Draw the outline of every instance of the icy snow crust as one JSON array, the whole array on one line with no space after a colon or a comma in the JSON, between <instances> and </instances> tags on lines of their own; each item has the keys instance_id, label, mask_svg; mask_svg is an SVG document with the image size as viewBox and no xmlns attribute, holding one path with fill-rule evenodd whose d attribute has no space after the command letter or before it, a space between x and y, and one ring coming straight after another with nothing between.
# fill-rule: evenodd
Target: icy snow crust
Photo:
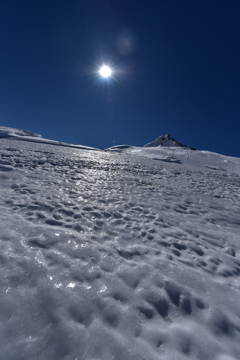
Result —
<instances>
[{"instance_id":1,"label":"icy snow crust","mask_svg":"<svg viewBox=\"0 0 240 360\"><path fill-rule=\"evenodd\" d=\"M0 294L0 358L6 360L24 360L28 359L47 360L111 360L181 360L185 359L238 360L240 352L240 258L239 254L240 206L240 178L236 170L240 160L210 153L198 152L166 152L157 152L152 149L127 148L113 152L88 151L59 146L7 139L0 139ZM193 163L192 153L197 154Z\"/></svg>"}]
</instances>

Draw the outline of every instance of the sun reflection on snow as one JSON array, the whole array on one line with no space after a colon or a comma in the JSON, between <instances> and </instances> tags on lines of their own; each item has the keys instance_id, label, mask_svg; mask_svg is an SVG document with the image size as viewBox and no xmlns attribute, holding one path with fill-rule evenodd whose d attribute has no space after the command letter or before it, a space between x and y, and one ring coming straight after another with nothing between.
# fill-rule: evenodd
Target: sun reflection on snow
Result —
<instances>
[{"instance_id":1,"label":"sun reflection on snow","mask_svg":"<svg viewBox=\"0 0 240 360\"><path fill-rule=\"evenodd\" d=\"M102 293L106 291L107 290L107 286L104 285L100 290L99 292Z\"/></svg>"},{"instance_id":2,"label":"sun reflection on snow","mask_svg":"<svg viewBox=\"0 0 240 360\"><path fill-rule=\"evenodd\" d=\"M70 282L67 286L67 288L74 288L76 285L77 284L71 283Z\"/></svg>"},{"instance_id":3,"label":"sun reflection on snow","mask_svg":"<svg viewBox=\"0 0 240 360\"><path fill-rule=\"evenodd\" d=\"M54 286L56 288L62 288L63 286L63 284L61 283L55 283Z\"/></svg>"}]
</instances>

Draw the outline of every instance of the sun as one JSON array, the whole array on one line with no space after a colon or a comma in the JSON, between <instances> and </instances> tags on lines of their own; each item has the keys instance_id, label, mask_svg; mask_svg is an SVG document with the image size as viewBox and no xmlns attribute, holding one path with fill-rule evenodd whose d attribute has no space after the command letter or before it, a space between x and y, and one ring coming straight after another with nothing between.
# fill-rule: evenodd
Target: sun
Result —
<instances>
[{"instance_id":1,"label":"sun","mask_svg":"<svg viewBox=\"0 0 240 360\"><path fill-rule=\"evenodd\" d=\"M112 71L107 65L104 65L100 68L99 72L102 77L107 78L111 76L112 72Z\"/></svg>"}]
</instances>

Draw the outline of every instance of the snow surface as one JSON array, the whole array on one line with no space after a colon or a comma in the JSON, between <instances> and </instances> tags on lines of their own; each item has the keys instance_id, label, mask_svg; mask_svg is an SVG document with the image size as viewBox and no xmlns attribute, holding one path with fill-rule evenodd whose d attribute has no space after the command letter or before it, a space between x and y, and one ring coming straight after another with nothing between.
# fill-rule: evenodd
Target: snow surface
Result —
<instances>
[{"instance_id":1,"label":"snow surface","mask_svg":"<svg viewBox=\"0 0 240 360\"><path fill-rule=\"evenodd\" d=\"M111 151L122 153L124 150L124 154L132 155L150 159L158 161L171 162L182 164L181 169L186 165L191 166L191 169L197 171L206 168L213 170L218 170L221 172L225 172L234 173L240 175L240 159L235 157L231 157L207 151L200 151L196 150L194 151L189 148L176 147L172 146L145 147L144 148L124 145L124 147L121 145L107 149L107 151Z\"/></svg>"},{"instance_id":2,"label":"snow surface","mask_svg":"<svg viewBox=\"0 0 240 360\"><path fill-rule=\"evenodd\" d=\"M222 155L179 148L153 148L115 147L115 151L93 151L13 139L7 137L0 139L0 315L0 359L9 360L35 359L40 360L111 360L180 360L187 359L236 360L240 358L240 235L240 159L227 157Z\"/></svg>"},{"instance_id":3,"label":"snow surface","mask_svg":"<svg viewBox=\"0 0 240 360\"><path fill-rule=\"evenodd\" d=\"M23 141L35 142L39 143L43 143L51 145L63 146L77 148L85 149L98 150L98 149L86 146L74 144L69 144L62 142L42 138L42 136L38 134L26 130L14 129L16 128L2 127L0 125L0 138L5 138L18 140Z\"/></svg>"}]
</instances>

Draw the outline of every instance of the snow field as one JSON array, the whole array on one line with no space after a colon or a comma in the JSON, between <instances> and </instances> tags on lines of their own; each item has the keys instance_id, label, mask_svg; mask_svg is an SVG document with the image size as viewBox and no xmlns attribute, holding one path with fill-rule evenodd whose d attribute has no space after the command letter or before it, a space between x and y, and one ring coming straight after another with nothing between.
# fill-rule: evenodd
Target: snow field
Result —
<instances>
[{"instance_id":1,"label":"snow field","mask_svg":"<svg viewBox=\"0 0 240 360\"><path fill-rule=\"evenodd\" d=\"M225 170L214 169L175 162L158 161L125 153L97 152L1 139L0 161L0 287L1 291L0 304L0 346L1 350L0 359L20 360L25 358L74 360L111 359L147 360L198 359L235 360L239 358L240 320L239 292L240 288L239 228L240 224L239 215L240 176Z\"/></svg>"}]
</instances>

